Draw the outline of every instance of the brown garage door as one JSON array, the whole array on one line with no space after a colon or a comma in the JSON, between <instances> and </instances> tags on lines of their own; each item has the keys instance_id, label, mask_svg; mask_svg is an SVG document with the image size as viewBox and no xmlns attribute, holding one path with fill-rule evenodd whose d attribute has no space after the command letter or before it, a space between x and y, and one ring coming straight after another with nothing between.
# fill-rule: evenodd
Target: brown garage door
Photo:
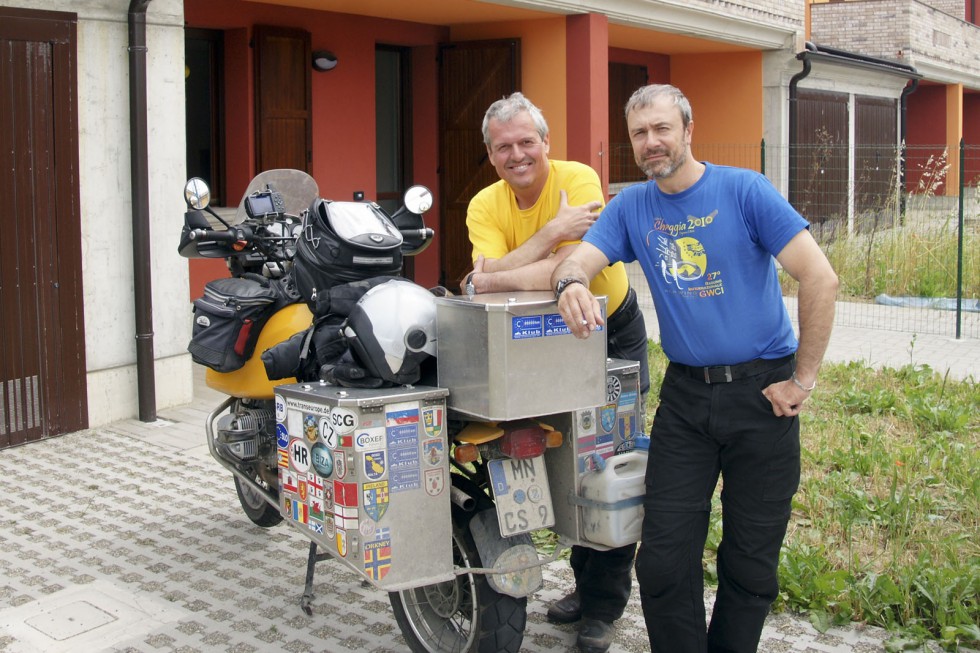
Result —
<instances>
[{"instance_id":1,"label":"brown garage door","mask_svg":"<svg viewBox=\"0 0 980 653\"><path fill-rule=\"evenodd\" d=\"M0 196L4 205L0 212L0 449L87 427L79 214L75 44L76 26L75 14L0 8L0 171Z\"/></svg>"}]
</instances>

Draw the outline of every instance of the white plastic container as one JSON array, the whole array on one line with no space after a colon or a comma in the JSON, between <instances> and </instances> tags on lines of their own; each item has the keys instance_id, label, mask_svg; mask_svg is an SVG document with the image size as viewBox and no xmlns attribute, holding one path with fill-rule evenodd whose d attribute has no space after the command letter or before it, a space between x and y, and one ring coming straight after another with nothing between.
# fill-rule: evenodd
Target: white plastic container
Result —
<instances>
[{"instance_id":1,"label":"white plastic container","mask_svg":"<svg viewBox=\"0 0 980 653\"><path fill-rule=\"evenodd\" d=\"M642 499L645 491L645 477L647 462L647 451L631 451L607 459L605 469L586 474L581 481L581 504L583 512L583 536L589 541L609 547L618 547L639 541L643 517Z\"/></svg>"}]
</instances>

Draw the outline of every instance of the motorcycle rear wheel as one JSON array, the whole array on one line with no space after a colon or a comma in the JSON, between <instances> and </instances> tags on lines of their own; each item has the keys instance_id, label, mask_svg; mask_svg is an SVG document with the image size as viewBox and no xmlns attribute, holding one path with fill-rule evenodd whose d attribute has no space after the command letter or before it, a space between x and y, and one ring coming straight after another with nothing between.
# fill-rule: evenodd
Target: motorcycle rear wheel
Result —
<instances>
[{"instance_id":1,"label":"motorcycle rear wheel","mask_svg":"<svg viewBox=\"0 0 980 653\"><path fill-rule=\"evenodd\" d=\"M517 653L521 645L526 624L527 598L519 599L495 592L482 574L458 575L454 580L388 594L397 623L412 653ZM453 553L455 566L461 568L482 566L475 544L465 527L453 526Z\"/></svg>"},{"instance_id":2,"label":"motorcycle rear wheel","mask_svg":"<svg viewBox=\"0 0 980 653\"><path fill-rule=\"evenodd\" d=\"M255 524L264 528L269 528L277 525L284 519L279 511L268 503L264 497L257 491L246 485L236 475L234 479L236 491L242 508L248 518Z\"/></svg>"}]
</instances>

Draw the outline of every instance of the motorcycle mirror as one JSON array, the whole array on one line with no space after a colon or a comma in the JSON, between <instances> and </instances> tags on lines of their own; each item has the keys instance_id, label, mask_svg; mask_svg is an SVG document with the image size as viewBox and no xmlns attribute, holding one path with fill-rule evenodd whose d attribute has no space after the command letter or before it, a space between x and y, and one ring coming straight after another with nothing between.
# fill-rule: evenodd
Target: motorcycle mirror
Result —
<instances>
[{"instance_id":1,"label":"motorcycle mirror","mask_svg":"<svg viewBox=\"0 0 980 653\"><path fill-rule=\"evenodd\" d=\"M421 214L429 210L433 203L433 199L431 191L427 187L420 185L416 185L411 187L405 192L403 204L408 211L415 214Z\"/></svg>"},{"instance_id":2,"label":"motorcycle mirror","mask_svg":"<svg viewBox=\"0 0 980 653\"><path fill-rule=\"evenodd\" d=\"M188 207L199 210L207 208L210 202L210 190L207 183L199 177L195 177L188 180L185 185L184 192L185 201Z\"/></svg>"}]
</instances>

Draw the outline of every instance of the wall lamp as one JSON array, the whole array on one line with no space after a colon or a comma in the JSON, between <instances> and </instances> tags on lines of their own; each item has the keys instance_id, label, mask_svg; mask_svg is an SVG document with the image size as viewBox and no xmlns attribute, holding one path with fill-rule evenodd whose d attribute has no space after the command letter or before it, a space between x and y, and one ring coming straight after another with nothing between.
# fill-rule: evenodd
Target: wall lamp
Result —
<instances>
[{"instance_id":1,"label":"wall lamp","mask_svg":"<svg viewBox=\"0 0 980 653\"><path fill-rule=\"evenodd\" d=\"M332 52L325 50L312 51L312 66L315 71L322 72L329 71L336 67L338 62L337 58Z\"/></svg>"}]
</instances>

